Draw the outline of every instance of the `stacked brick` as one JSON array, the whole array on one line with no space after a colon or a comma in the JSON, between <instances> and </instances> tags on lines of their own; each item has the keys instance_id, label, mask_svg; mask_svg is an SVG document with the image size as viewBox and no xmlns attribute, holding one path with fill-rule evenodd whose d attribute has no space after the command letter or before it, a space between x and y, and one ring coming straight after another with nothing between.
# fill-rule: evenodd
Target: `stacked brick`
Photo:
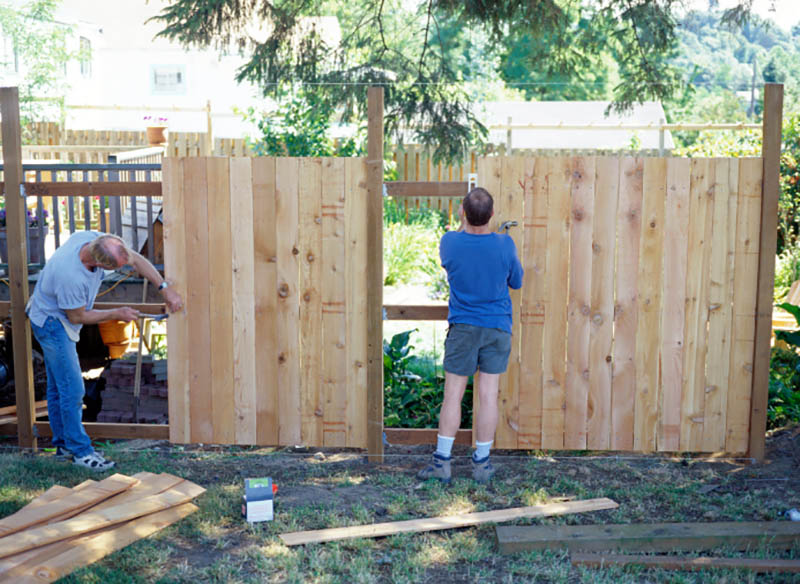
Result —
<instances>
[{"instance_id":1,"label":"stacked brick","mask_svg":"<svg viewBox=\"0 0 800 584\"><path fill-rule=\"evenodd\" d=\"M102 393L102 409L98 415L97 422L126 423L151 423L164 424L168 422L167 360L153 360L145 355L142 364L138 419L134 420L135 359L117 359L102 374L106 381L105 389Z\"/></svg>"}]
</instances>

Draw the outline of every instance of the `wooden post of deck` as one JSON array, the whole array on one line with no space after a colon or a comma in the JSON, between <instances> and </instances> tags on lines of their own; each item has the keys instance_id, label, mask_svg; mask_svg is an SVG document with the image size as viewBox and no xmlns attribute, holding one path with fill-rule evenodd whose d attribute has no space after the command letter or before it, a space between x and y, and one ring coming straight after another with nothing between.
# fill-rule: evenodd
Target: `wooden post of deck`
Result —
<instances>
[{"instance_id":1,"label":"wooden post of deck","mask_svg":"<svg viewBox=\"0 0 800 584\"><path fill-rule=\"evenodd\" d=\"M383 216L383 133L384 91L382 87L369 87L368 92L367 190L367 303L367 447L370 462L379 463L383 462L383 350L382 346L383 324L382 308L383 304Z\"/></svg>"},{"instance_id":2,"label":"wooden post of deck","mask_svg":"<svg viewBox=\"0 0 800 584\"><path fill-rule=\"evenodd\" d=\"M31 328L25 309L29 297L26 231L27 227L26 198L20 195L20 185L23 181L18 87L2 87L0 91L0 105L2 116L3 161L7 234L8 269L13 337L13 353L15 386L18 424L17 429L19 447L36 449L37 443L33 428L35 414L32 357Z\"/></svg>"},{"instance_id":3,"label":"wooden post of deck","mask_svg":"<svg viewBox=\"0 0 800 584\"><path fill-rule=\"evenodd\" d=\"M771 348L770 343L772 325L775 259L777 240L777 217L780 188L780 158L782 130L783 84L767 83L764 87L764 106L762 140L763 173L761 217L755 337L749 442L748 455L758 461L763 460L765 452L765 440Z\"/></svg>"}]
</instances>

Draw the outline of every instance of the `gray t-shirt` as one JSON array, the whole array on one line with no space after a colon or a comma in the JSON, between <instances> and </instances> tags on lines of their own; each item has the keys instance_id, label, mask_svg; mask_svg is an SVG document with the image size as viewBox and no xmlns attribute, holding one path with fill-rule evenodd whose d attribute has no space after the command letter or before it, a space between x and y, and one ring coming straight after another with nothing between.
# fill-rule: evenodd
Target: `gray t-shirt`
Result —
<instances>
[{"instance_id":1,"label":"gray t-shirt","mask_svg":"<svg viewBox=\"0 0 800 584\"><path fill-rule=\"evenodd\" d=\"M70 339L77 343L82 325L69 323L65 310L83 307L87 310L91 309L105 274L102 268L87 269L80 260L80 248L102 234L91 231L80 231L73 234L63 245L59 247L45 264L28 304L27 312L31 322L40 327L44 325L47 317L52 316L61 321Z\"/></svg>"}]
</instances>

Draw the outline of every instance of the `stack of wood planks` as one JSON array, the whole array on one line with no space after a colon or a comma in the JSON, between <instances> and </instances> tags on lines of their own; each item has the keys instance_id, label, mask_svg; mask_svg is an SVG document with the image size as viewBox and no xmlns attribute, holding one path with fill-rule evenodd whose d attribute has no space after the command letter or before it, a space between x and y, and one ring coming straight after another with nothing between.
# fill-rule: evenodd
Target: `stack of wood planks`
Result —
<instances>
[{"instance_id":1,"label":"stack of wood planks","mask_svg":"<svg viewBox=\"0 0 800 584\"><path fill-rule=\"evenodd\" d=\"M130 477L116 474L100 481L89 480L71 489L55 485L16 513L0 520L0 582L51 582L178 521L198 509L191 501L205 491L201 486L172 475L143 472Z\"/></svg>"}]
</instances>

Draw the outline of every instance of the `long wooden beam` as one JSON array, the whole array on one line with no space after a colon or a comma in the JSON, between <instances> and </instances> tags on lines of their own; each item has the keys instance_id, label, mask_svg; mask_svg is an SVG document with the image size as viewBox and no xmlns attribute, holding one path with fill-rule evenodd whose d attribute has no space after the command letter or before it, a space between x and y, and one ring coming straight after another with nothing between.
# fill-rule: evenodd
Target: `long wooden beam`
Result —
<instances>
[{"instance_id":1,"label":"long wooden beam","mask_svg":"<svg viewBox=\"0 0 800 584\"><path fill-rule=\"evenodd\" d=\"M22 187L27 196L100 196L119 197L130 196L153 197L162 197L162 187L161 182L138 182L130 181L108 182L77 182L23 182ZM0 190L5 190L5 184L0 181Z\"/></svg>"},{"instance_id":2,"label":"long wooden beam","mask_svg":"<svg viewBox=\"0 0 800 584\"><path fill-rule=\"evenodd\" d=\"M387 442L392 445L421 445L428 444L432 445L436 443L438 429L384 428ZM468 446L472 444L472 430L463 429L457 432L455 439L455 444L466 445Z\"/></svg>"},{"instance_id":3,"label":"long wooden beam","mask_svg":"<svg viewBox=\"0 0 800 584\"><path fill-rule=\"evenodd\" d=\"M765 439L769 384L769 374L771 351L770 343L773 307L778 202L780 194L780 163L782 132L783 85L767 83L764 89L764 106L762 151L763 155L763 183L756 314L749 443L748 455L758 461L763 460L765 452Z\"/></svg>"},{"instance_id":4,"label":"long wooden beam","mask_svg":"<svg viewBox=\"0 0 800 584\"><path fill-rule=\"evenodd\" d=\"M551 549L567 549L571 551L605 551L619 549L627 551L667 552L672 551L699 551L725 545L736 549L755 548L762 544L775 548L789 548L800 539L800 523L787 521L763 522L670 523L596 525L504 526L495 529L500 553L513 553L523 551Z\"/></svg>"},{"instance_id":5,"label":"long wooden beam","mask_svg":"<svg viewBox=\"0 0 800 584\"><path fill-rule=\"evenodd\" d=\"M384 183L387 191L387 195L394 197L464 197L468 191L469 182L451 181L453 182L415 181L396 181Z\"/></svg>"},{"instance_id":6,"label":"long wooden beam","mask_svg":"<svg viewBox=\"0 0 800 584\"><path fill-rule=\"evenodd\" d=\"M146 303L133 303L111 302L99 302L94 304L93 308L102 310L109 309L113 309L123 307L130 307L144 314L153 315L159 315L166 312L166 307L164 304ZM7 301L0 301L0 318L6 318L10 313L11 302Z\"/></svg>"},{"instance_id":7,"label":"long wooden beam","mask_svg":"<svg viewBox=\"0 0 800 584\"><path fill-rule=\"evenodd\" d=\"M289 546L332 541L355 538L388 536L400 533L433 531L472 526L487 523L495 523L525 518L534 518L618 508L618 503L606 498L584 500L553 503L524 507L482 512L466 513L450 516L425 518L402 521L289 533L281 534L280 537L285 545Z\"/></svg>"},{"instance_id":8,"label":"long wooden beam","mask_svg":"<svg viewBox=\"0 0 800 584\"><path fill-rule=\"evenodd\" d=\"M601 568L609 566L616 566L639 565L649 568L669 570L696 571L712 568L721 569L744 569L754 572L777 572L800 573L800 560L745 558L695 557L630 555L573 553L571 557L572 566L581 566Z\"/></svg>"},{"instance_id":9,"label":"long wooden beam","mask_svg":"<svg viewBox=\"0 0 800 584\"><path fill-rule=\"evenodd\" d=\"M445 304L441 305L384 305L386 320L447 320L448 316L448 306Z\"/></svg>"},{"instance_id":10,"label":"long wooden beam","mask_svg":"<svg viewBox=\"0 0 800 584\"><path fill-rule=\"evenodd\" d=\"M86 431L89 436L94 439L136 439L169 440L169 428L168 424L138 424L108 423L97 423L87 422L83 424ZM36 422L35 427L39 437L49 437L53 435L48 422Z\"/></svg>"},{"instance_id":11,"label":"long wooden beam","mask_svg":"<svg viewBox=\"0 0 800 584\"><path fill-rule=\"evenodd\" d=\"M366 300L367 314L367 361L366 420L367 448L370 462L383 463L383 321L382 317L383 295L383 170L384 144L384 91L382 87L369 87L368 92L367 188L367 296Z\"/></svg>"},{"instance_id":12,"label":"long wooden beam","mask_svg":"<svg viewBox=\"0 0 800 584\"><path fill-rule=\"evenodd\" d=\"M20 185L23 178L21 159L21 135L19 109L19 95L17 87L3 87L0 91L0 111L2 115L2 144L5 183L0 190L4 196L6 216L8 261L8 276L10 293L12 326L14 331L13 340L13 354L15 377L15 389L18 423L18 443L21 447L36 448L37 442L33 432L33 424L35 415L32 358L31 326L25 311L29 296L26 231L27 227L27 210L25 197L21 196Z\"/></svg>"}]
</instances>

